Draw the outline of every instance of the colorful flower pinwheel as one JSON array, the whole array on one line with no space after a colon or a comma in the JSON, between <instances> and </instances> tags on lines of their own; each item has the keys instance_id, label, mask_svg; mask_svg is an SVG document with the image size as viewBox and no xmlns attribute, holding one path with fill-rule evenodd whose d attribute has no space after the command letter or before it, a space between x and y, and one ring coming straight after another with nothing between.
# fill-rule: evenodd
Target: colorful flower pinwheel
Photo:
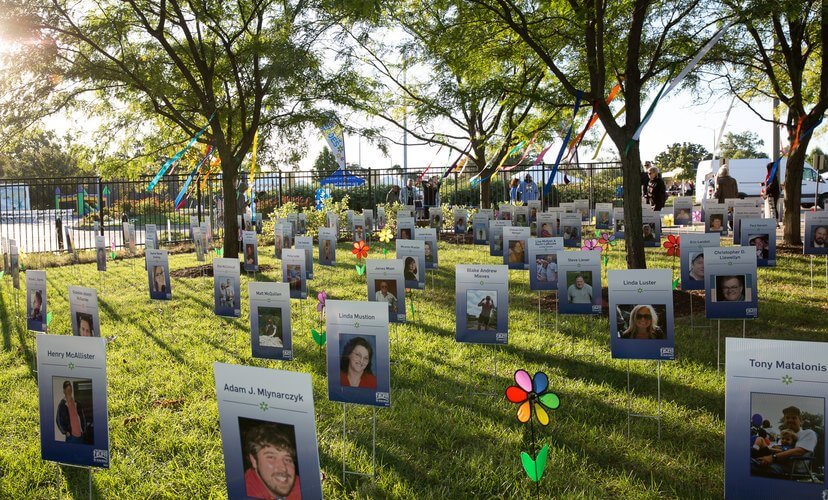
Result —
<instances>
[{"instance_id":1,"label":"colorful flower pinwheel","mask_svg":"<svg viewBox=\"0 0 828 500\"><path fill-rule=\"evenodd\" d=\"M605 252L608 251L610 246L617 246L617 241L614 234L606 232L600 232L599 243L602 247Z\"/></svg>"},{"instance_id":2,"label":"colorful flower pinwheel","mask_svg":"<svg viewBox=\"0 0 828 500\"><path fill-rule=\"evenodd\" d=\"M518 420L523 423L529 422L533 412L540 424L546 426L549 422L549 416L547 410L557 409L560 405L559 397L554 393L548 391L548 376L543 372L537 372L532 378L526 370L520 369L515 372L514 378L517 385L509 386L506 390L505 396L510 402L521 405L517 413Z\"/></svg>"},{"instance_id":3,"label":"colorful flower pinwheel","mask_svg":"<svg viewBox=\"0 0 828 500\"><path fill-rule=\"evenodd\" d=\"M392 232L390 228L386 227L379 232L379 239L383 244L383 255L387 255L388 251L387 244L392 241L394 237L394 233Z\"/></svg>"},{"instance_id":4,"label":"colorful flower pinwheel","mask_svg":"<svg viewBox=\"0 0 828 500\"><path fill-rule=\"evenodd\" d=\"M595 239L586 239L583 243L582 250L590 251L593 250L602 251L603 249L599 244L599 240Z\"/></svg>"},{"instance_id":5,"label":"colorful flower pinwheel","mask_svg":"<svg viewBox=\"0 0 828 500\"><path fill-rule=\"evenodd\" d=\"M364 243L366 242L362 241L354 243L353 246L352 252L356 257L358 259L363 259L367 258L370 247Z\"/></svg>"},{"instance_id":6,"label":"colorful flower pinwheel","mask_svg":"<svg viewBox=\"0 0 828 500\"><path fill-rule=\"evenodd\" d=\"M667 256L680 257L680 236L672 235L668 235L667 239L662 246L667 249Z\"/></svg>"}]
</instances>

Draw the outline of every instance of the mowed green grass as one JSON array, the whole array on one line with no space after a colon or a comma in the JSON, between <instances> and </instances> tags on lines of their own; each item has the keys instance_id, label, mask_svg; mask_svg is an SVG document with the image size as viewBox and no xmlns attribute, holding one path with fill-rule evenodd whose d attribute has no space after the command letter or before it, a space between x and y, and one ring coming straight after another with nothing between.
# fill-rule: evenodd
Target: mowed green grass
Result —
<instances>
[{"instance_id":1,"label":"mowed green grass","mask_svg":"<svg viewBox=\"0 0 828 500\"><path fill-rule=\"evenodd\" d=\"M454 339L456 263L500 263L484 247L439 243L440 268L428 276L426 291L413 291L416 319L391 328L392 408L377 410L376 478L342 477L342 460L346 455L349 469L371 472L371 408L348 407L349 434L343 438L343 405L328 401L324 353L311 339L310 328L322 325L315 308L317 291L326 290L330 299L366 300L365 277L357 277L348 244L339 244L337 268L316 267L309 300L293 302L294 362L252 359L250 352L246 275L242 277L242 318L225 320L212 315L212 278L172 279L172 302L150 302L142 259L115 260L102 277L91 263L47 269L52 333L71 334L66 287L75 284L98 288L103 335L117 337L107 346L108 391L111 468L93 472L92 496L103 498L225 498L224 466L212 367L216 361L311 373L315 396L317 433L325 494L330 498L497 498L562 497L709 498L723 495L724 411L724 378L716 366L716 328L691 330L688 318L677 319L676 361L661 363L661 440L654 419L632 419L628 435L628 403L634 413L657 414L656 362L611 360L607 318L560 316L544 309L538 330L538 293L528 290L528 272L511 271L509 345L498 347L457 344ZM2 343L0 354L0 498L67 498L87 496L87 471L41 461L33 334L23 328L24 289L17 298L6 276L0 296ZM824 341L828 296L824 280L824 260L820 259L815 290L811 292L808 257L783 255L777 268L759 270L760 319L747 323L748 337ZM502 397L517 368L545 371L562 402L547 427L534 426L537 442L550 444L549 464L537 491L521 469L519 453L530 449L530 428L515 418L517 408ZM275 269L257 276L261 281L281 278L270 244L263 244L260 262ZM648 250L649 267L671 267L673 261L660 249ZM196 265L194 254L170 256L173 270ZM625 268L623 243L612 249L609 268ZM722 335L741 336L741 322L722 322ZM633 394L630 402L626 393L628 365ZM384 259L378 243L371 255Z\"/></svg>"}]
</instances>

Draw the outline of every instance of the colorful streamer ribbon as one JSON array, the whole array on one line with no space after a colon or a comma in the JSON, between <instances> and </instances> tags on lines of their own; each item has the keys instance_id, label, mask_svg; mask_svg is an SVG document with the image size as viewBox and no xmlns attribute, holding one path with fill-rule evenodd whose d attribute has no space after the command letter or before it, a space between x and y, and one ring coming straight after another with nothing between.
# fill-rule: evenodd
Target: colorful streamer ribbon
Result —
<instances>
[{"instance_id":1,"label":"colorful streamer ribbon","mask_svg":"<svg viewBox=\"0 0 828 500\"><path fill-rule=\"evenodd\" d=\"M638 141L643 130L650 118L657 102L677 87L696 66L706 53L710 51L722 37L727 29L735 22L731 20L721 28L681 71L674 79L668 81L669 85L662 89L662 91L653 103L642 121L633 136L633 141ZM628 144L627 152L631 146Z\"/></svg>"},{"instance_id":2,"label":"colorful streamer ribbon","mask_svg":"<svg viewBox=\"0 0 828 500\"><path fill-rule=\"evenodd\" d=\"M582 141L588 131L599 119L597 112L593 111L592 115L584 129L578 134L572 142L567 153L567 160L570 161L575 151ZM621 90L621 83L618 83L612 88L605 101L608 106L611 103Z\"/></svg>"},{"instance_id":3,"label":"colorful streamer ribbon","mask_svg":"<svg viewBox=\"0 0 828 500\"><path fill-rule=\"evenodd\" d=\"M491 174L484 179L481 177L473 178L469 181L472 187L476 187L482 181L490 179L496 175L501 169L507 159L520 151L526 143L525 139L519 143L514 147L505 155L503 157L498 165ZM482 174L483 170L476 175L480 176Z\"/></svg>"},{"instance_id":4,"label":"colorful streamer ribbon","mask_svg":"<svg viewBox=\"0 0 828 500\"><path fill-rule=\"evenodd\" d=\"M544 188L544 194L548 195L555 178L557 170L572 134L576 117L580 106L582 95L582 91L578 90L574 107L572 119L554 164L552 168L550 176Z\"/></svg>"},{"instance_id":5,"label":"colorful streamer ribbon","mask_svg":"<svg viewBox=\"0 0 828 500\"><path fill-rule=\"evenodd\" d=\"M184 206L184 199L189 187L199 170L205 162L210 158L212 151L212 146L208 146L207 152L188 177L185 182L182 188L176 197L174 207L178 210Z\"/></svg>"},{"instance_id":6,"label":"colorful streamer ribbon","mask_svg":"<svg viewBox=\"0 0 828 500\"><path fill-rule=\"evenodd\" d=\"M608 133L609 132L605 131L600 140L592 157L593 161L597 158L603 143ZM614 119L616 119L625 111L626 107L622 106L613 116Z\"/></svg>"},{"instance_id":7,"label":"colorful streamer ribbon","mask_svg":"<svg viewBox=\"0 0 828 500\"><path fill-rule=\"evenodd\" d=\"M432 159L427 165L425 169L420 173L416 182L419 184L422 180L425 175L430 169L434 160L439 154L443 147L442 143L437 152Z\"/></svg>"},{"instance_id":8,"label":"colorful streamer ribbon","mask_svg":"<svg viewBox=\"0 0 828 500\"><path fill-rule=\"evenodd\" d=\"M445 171L442 175L440 180L442 181L444 179L459 165L462 159L467 159L466 155L470 148L472 142L470 142L463 151L457 158ZM463 169L465 166L465 162L463 162Z\"/></svg>"},{"instance_id":9,"label":"colorful streamer ribbon","mask_svg":"<svg viewBox=\"0 0 828 500\"><path fill-rule=\"evenodd\" d=\"M148 186L147 191L150 193L168 171L192 146L198 139L209 127L212 120L216 114L215 110L209 119L207 124L193 136L185 147L164 163L159 171L156 175L150 182Z\"/></svg>"}]
</instances>

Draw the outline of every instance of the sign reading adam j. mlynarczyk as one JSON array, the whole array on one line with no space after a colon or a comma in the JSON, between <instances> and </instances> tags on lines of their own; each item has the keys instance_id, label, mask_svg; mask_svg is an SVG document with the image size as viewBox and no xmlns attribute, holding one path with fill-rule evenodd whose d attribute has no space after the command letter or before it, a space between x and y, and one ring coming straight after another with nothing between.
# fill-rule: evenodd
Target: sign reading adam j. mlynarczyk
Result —
<instances>
[{"instance_id":1,"label":"sign reading adam j. mlynarczyk","mask_svg":"<svg viewBox=\"0 0 828 500\"><path fill-rule=\"evenodd\" d=\"M214 373L220 418L220 425L225 463L226 483L229 498L322 498L312 385L310 374L218 363L214 363Z\"/></svg>"},{"instance_id":2,"label":"sign reading adam j. mlynarczyk","mask_svg":"<svg viewBox=\"0 0 828 500\"><path fill-rule=\"evenodd\" d=\"M827 457L824 437L826 432L826 397L828 393L828 343L812 342L726 338L725 498L825 498L824 469Z\"/></svg>"}]
</instances>

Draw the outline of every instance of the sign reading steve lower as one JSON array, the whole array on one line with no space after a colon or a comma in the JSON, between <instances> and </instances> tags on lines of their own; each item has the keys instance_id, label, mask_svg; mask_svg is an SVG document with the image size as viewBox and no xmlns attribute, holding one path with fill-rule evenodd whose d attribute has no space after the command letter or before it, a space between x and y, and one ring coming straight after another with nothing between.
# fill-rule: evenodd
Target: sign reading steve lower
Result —
<instances>
[{"instance_id":1,"label":"sign reading steve lower","mask_svg":"<svg viewBox=\"0 0 828 500\"><path fill-rule=\"evenodd\" d=\"M757 279L757 264L755 250L751 247L738 247L704 248L704 272L706 296L706 317L710 319L750 319L758 317Z\"/></svg>"},{"instance_id":2,"label":"sign reading steve lower","mask_svg":"<svg viewBox=\"0 0 828 500\"><path fill-rule=\"evenodd\" d=\"M828 343L813 342L726 338L725 497L738 499L775 498L825 498L824 467L826 460L825 434L826 430L826 397L828 393Z\"/></svg>"},{"instance_id":3,"label":"sign reading steve lower","mask_svg":"<svg viewBox=\"0 0 828 500\"><path fill-rule=\"evenodd\" d=\"M329 300L326 305L328 394L331 401L386 407L390 405L390 361L387 305L379 302L341 301Z\"/></svg>"},{"instance_id":4,"label":"sign reading steve lower","mask_svg":"<svg viewBox=\"0 0 828 500\"><path fill-rule=\"evenodd\" d=\"M106 364L106 340L100 338L37 334L37 354L41 449L42 459L74 465L108 468L109 464Z\"/></svg>"},{"instance_id":5,"label":"sign reading steve lower","mask_svg":"<svg viewBox=\"0 0 828 500\"><path fill-rule=\"evenodd\" d=\"M602 291L600 261L601 253L597 251L583 251L573 252L559 251L557 255L558 265L558 288L559 310L560 314L601 314Z\"/></svg>"},{"instance_id":6,"label":"sign reading steve lower","mask_svg":"<svg viewBox=\"0 0 828 500\"><path fill-rule=\"evenodd\" d=\"M311 377L309 374L219 363L213 363L224 457L228 498L322 498L322 494Z\"/></svg>"},{"instance_id":7,"label":"sign reading steve lower","mask_svg":"<svg viewBox=\"0 0 828 500\"><path fill-rule=\"evenodd\" d=\"M504 265L456 265L456 341L461 342L491 344L504 344L508 342L508 267Z\"/></svg>"},{"instance_id":8,"label":"sign reading steve lower","mask_svg":"<svg viewBox=\"0 0 828 500\"><path fill-rule=\"evenodd\" d=\"M665 269L651 270L608 270L609 310L612 357L624 359L674 359L674 324L672 290L672 271Z\"/></svg>"}]
</instances>

